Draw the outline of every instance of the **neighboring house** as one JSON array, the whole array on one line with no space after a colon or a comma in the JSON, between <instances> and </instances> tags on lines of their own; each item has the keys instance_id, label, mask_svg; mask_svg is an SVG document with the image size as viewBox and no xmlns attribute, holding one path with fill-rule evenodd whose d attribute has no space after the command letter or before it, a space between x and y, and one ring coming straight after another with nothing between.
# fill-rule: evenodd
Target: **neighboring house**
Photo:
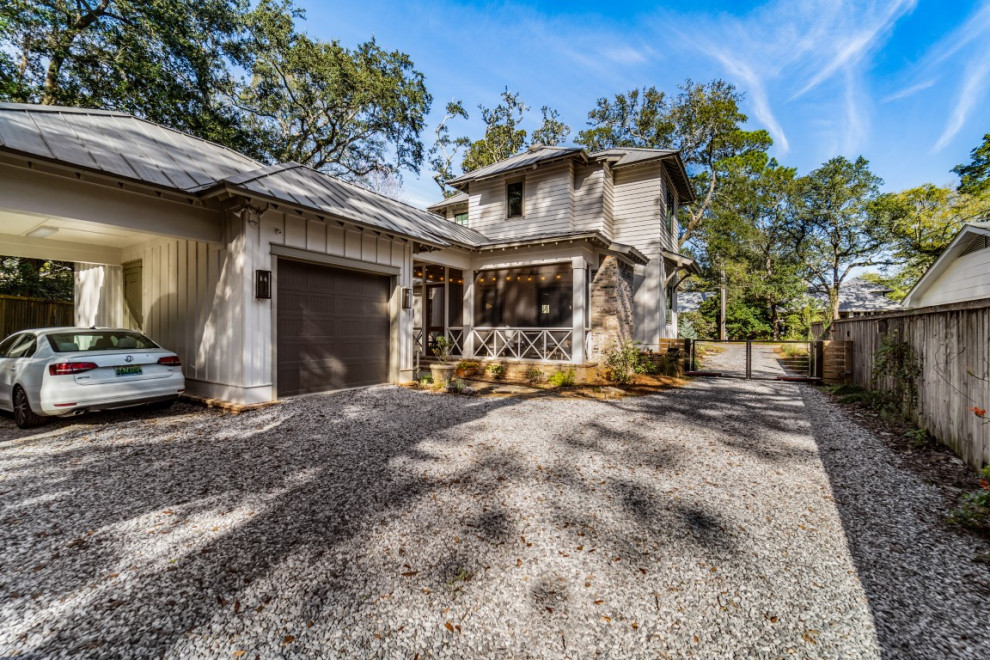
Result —
<instances>
[{"instance_id":1,"label":"neighboring house","mask_svg":"<svg viewBox=\"0 0 990 660\"><path fill-rule=\"evenodd\" d=\"M424 302L416 317L416 337L421 351L428 355L431 342L442 333L451 338L460 354L491 358L562 359L579 363L599 356L618 341L635 340L647 347L658 347L662 338L676 337L676 288L687 272L698 269L692 260L678 253L677 205L694 202L689 182L678 152L652 149L613 149L590 154L579 148L537 147L449 181L458 193L428 208L475 235L469 250L454 248L416 255L414 265L416 292Z\"/></svg>"},{"instance_id":2,"label":"neighboring house","mask_svg":"<svg viewBox=\"0 0 990 660\"><path fill-rule=\"evenodd\" d=\"M134 327L181 355L189 393L239 403L258 403L293 394L413 379L416 353L428 348L423 338L442 332L457 340L456 354L584 363L597 339L605 343L632 331L650 341L670 332L676 320L665 323L664 290L694 264L676 254L673 228L666 230L668 199L691 201L686 177L676 153L635 154L615 151L590 156L574 149L548 160L539 152L530 164L488 176L475 173L455 183L468 196L466 227L296 164L265 165L234 151L122 113L47 106L0 104L0 254L76 262L76 324ZM517 209L521 195L521 218L498 218L482 200ZM493 182L508 177L523 187L503 188L504 198Z\"/></svg>"},{"instance_id":3,"label":"neighboring house","mask_svg":"<svg viewBox=\"0 0 990 660\"><path fill-rule=\"evenodd\" d=\"M718 295L718 292L688 291L683 291L677 293L677 309L678 313L686 313L699 311L701 304L710 298Z\"/></svg>"},{"instance_id":4,"label":"neighboring house","mask_svg":"<svg viewBox=\"0 0 990 660\"><path fill-rule=\"evenodd\" d=\"M857 278L853 278L842 284L839 293L839 318L849 318L872 315L900 309L900 304L886 296L893 290L880 285Z\"/></svg>"},{"instance_id":5,"label":"neighboring house","mask_svg":"<svg viewBox=\"0 0 990 660\"><path fill-rule=\"evenodd\" d=\"M967 223L945 250L914 286L902 302L904 307L915 308L990 298L990 222Z\"/></svg>"}]
</instances>

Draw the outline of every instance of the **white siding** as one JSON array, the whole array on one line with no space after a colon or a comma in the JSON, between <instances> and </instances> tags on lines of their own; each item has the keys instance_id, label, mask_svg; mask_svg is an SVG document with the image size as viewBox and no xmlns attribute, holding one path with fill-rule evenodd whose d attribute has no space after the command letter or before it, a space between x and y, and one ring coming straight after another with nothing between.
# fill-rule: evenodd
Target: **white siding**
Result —
<instances>
[{"instance_id":1,"label":"white siding","mask_svg":"<svg viewBox=\"0 0 990 660\"><path fill-rule=\"evenodd\" d=\"M613 174L607 164L603 164L603 207L602 211L603 215L603 226L605 233L609 238L614 240L614 181Z\"/></svg>"},{"instance_id":2,"label":"white siding","mask_svg":"<svg viewBox=\"0 0 990 660\"><path fill-rule=\"evenodd\" d=\"M392 305L394 340L391 359L393 379L411 375L411 312L400 309L398 287L410 286L412 253L409 244L367 231L346 230L335 222L314 221L295 215L269 211L259 219L226 218L226 240L220 244L161 239L124 249L124 261L142 261L144 324L142 330L156 341L181 355L188 392L243 403L271 400L273 384L273 300L255 299L254 270L277 270L270 246L283 245L321 254L344 257L401 268L397 288Z\"/></svg>"},{"instance_id":3,"label":"white siding","mask_svg":"<svg viewBox=\"0 0 990 660\"><path fill-rule=\"evenodd\" d=\"M574 184L574 211L573 230L602 231L611 238L611 226L605 227L604 213L605 173L601 165L592 165L575 167Z\"/></svg>"},{"instance_id":4,"label":"white siding","mask_svg":"<svg viewBox=\"0 0 990 660\"><path fill-rule=\"evenodd\" d=\"M665 204L664 181L660 165L655 163L619 170L615 173L614 188L614 241L634 246L648 256L654 256L660 253L661 248L670 248L670 242L665 225Z\"/></svg>"},{"instance_id":5,"label":"white siding","mask_svg":"<svg viewBox=\"0 0 990 660\"><path fill-rule=\"evenodd\" d=\"M528 173L524 180L524 218L506 218L505 196L506 179L501 177L490 180L472 183L470 189L469 226L494 239L504 239L521 238L532 234L556 231L565 232L572 229L572 166L570 162L540 168ZM510 177L510 182L519 179Z\"/></svg>"},{"instance_id":6,"label":"white siding","mask_svg":"<svg viewBox=\"0 0 990 660\"><path fill-rule=\"evenodd\" d=\"M990 248L984 248L954 260L913 306L921 307L980 299L990 297Z\"/></svg>"}]
</instances>

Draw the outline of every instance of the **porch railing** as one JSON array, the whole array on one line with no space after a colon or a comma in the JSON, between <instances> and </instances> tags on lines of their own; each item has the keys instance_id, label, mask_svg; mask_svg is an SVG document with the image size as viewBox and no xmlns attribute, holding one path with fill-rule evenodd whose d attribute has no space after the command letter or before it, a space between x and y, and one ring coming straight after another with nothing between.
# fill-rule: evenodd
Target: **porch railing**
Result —
<instances>
[{"instance_id":1,"label":"porch railing","mask_svg":"<svg viewBox=\"0 0 990 660\"><path fill-rule=\"evenodd\" d=\"M452 357L463 357L464 335L464 327L450 327L445 331L446 337L452 342L451 353ZM433 358L433 353L430 346L424 341L425 337L423 328L416 325L413 329L413 339L416 350L420 351L422 355L428 358ZM435 337L431 336L428 343L432 343Z\"/></svg>"},{"instance_id":2,"label":"porch railing","mask_svg":"<svg viewBox=\"0 0 990 660\"><path fill-rule=\"evenodd\" d=\"M474 357L490 359L528 359L552 361L571 361L573 346L573 330L569 328L474 328L472 334L474 341Z\"/></svg>"}]
</instances>

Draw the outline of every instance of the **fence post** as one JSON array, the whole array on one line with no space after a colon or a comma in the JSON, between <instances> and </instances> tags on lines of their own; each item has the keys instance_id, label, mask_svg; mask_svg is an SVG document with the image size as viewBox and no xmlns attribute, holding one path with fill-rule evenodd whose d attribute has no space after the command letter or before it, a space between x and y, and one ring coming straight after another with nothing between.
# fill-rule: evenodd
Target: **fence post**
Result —
<instances>
[{"instance_id":1,"label":"fence post","mask_svg":"<svg viewBox=\"0 0 990 660\"><path fill-rule=\"evenodd\" d=\"M752 379L752 342L749 340L747 340L746 345L746 379Z\"/></svg>"}]
</instances>

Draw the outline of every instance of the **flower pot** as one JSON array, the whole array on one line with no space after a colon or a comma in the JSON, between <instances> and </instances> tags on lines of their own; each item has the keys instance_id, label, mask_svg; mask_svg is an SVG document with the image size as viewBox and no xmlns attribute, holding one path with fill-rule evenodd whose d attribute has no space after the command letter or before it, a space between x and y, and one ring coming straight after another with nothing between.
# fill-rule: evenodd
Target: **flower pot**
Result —
<instances>
[{"instance_id":1,"label":"flower pot","mask_svg":"<svg viewBox=\"0 0 990 660\"><path fill-rule=\"evenodd\" d=\"M477 370L474 368L462 368L458 367L455 372L458 378L468 378L476 374Z\"/></svg>"},{"instance_id":2,"label":"flower pot","mask_svg":"<svg viewBox=\"0 0 990 660\"><path fill-rule=\"evenodd\" d=\"M449 383L455 371L455 366L448 364L431 364L430 368L434 383L434 386L438 388L445 388Z\"/></svg>"}]
</instances>

